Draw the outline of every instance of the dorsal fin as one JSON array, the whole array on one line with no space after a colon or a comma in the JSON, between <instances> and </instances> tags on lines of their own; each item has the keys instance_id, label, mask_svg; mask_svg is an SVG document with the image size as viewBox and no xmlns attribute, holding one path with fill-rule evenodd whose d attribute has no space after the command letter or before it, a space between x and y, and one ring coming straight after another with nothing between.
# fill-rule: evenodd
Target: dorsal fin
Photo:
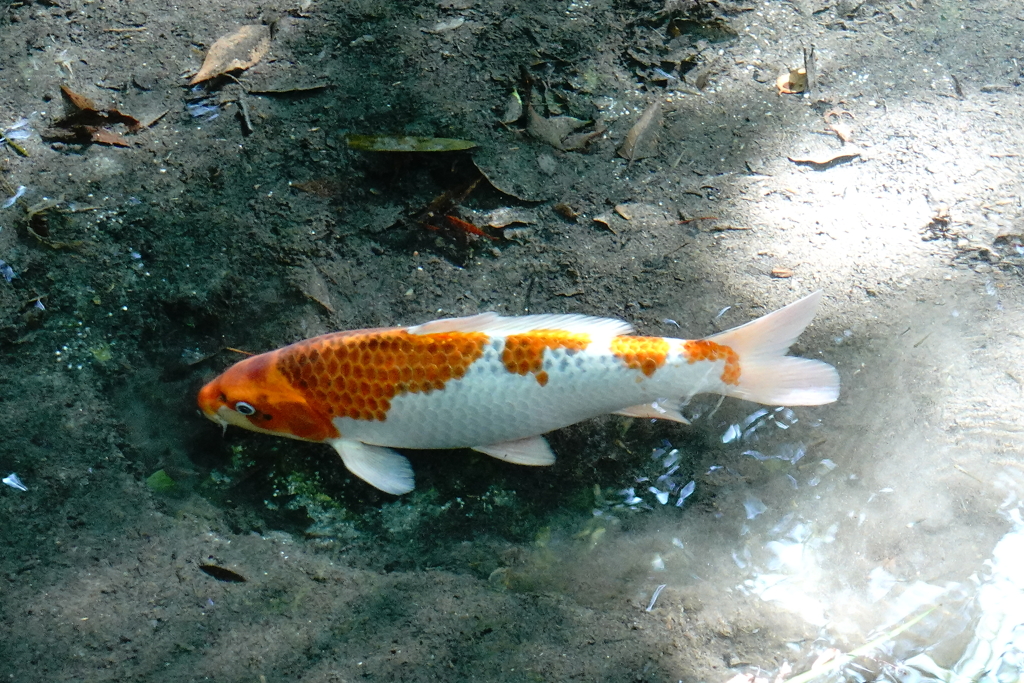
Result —
<instances>
[{"instance_id":1,"label":"dorsal fin","mask_svg":"<svg viewBox=\"0 0 1024 683\"><path fill-rule=\"evenodd\" d=\"M408 333L421 335L448 332L483 332L490 335L509 335L541 329L551 329L602 336L615 336L632 334L634 330L630 324L624 321L608 318L600 318L574 314L551 314L503 317L492 311L468 317L441 319L408 328Z\"/></svg>"}]
</instances>

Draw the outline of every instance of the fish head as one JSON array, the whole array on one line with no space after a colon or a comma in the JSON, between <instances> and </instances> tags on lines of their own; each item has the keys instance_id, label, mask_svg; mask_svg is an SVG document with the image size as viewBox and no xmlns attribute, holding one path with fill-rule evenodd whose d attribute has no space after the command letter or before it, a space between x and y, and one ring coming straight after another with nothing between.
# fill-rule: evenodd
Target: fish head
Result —
<instances>
[{"instance_id":1,"label":"fish head","mask_svg":"<svg viewBox=\"0 0 1024 683\"><path fill-rule=\"evenodd\" d=\"M311 405L306 396L289 382L277 368L272 353L252 357L236 363L203 387L198 394L198 404L203 414L209 419L225 427L232 425L253 431L303 440L319 442L340 436L329 417Z\"/></svg>"}]
</instances>

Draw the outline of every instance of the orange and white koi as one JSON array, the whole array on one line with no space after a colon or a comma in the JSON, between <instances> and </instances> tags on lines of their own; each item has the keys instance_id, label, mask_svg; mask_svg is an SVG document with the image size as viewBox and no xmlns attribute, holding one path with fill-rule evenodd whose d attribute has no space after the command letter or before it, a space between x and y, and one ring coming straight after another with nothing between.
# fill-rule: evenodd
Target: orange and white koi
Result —
<instances>
[{"instance_id":1,"label":"orange and white koi","mask_svg":"<svg viewBox=\"0 0 1024 683\"><path fill-rule=\"evenodd\" d=\"M822 405L837 400L840 382L836 370L824 362L784 355L812 319L822 295L820 291L750 323L701 340L632 336L633 328L627 322L576 315L534 315L504 318L494 313L438 320L417 326L359 330L322 335L240 361L203 387L197 399L202 412L214 422L269 434L333 445L349 471L387 493L402 494L414 489L410 462L390 448L429 449L470 448L503 460L524 465L551 465L555 458L541 434L607 413L687 422L678 409L696 393L710 392L773 405Z\"/></svg>"}]
</instances>

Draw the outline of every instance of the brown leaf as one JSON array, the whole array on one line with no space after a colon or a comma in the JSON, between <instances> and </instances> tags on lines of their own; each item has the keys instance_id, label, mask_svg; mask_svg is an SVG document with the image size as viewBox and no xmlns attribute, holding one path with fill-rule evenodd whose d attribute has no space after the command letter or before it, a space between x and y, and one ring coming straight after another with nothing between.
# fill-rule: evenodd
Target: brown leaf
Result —
<instances>
[{"instance_id":1,"label":"brown leaf","mask_svg":"<svg viewBox=\"0 0 1024 683\"><path fill-rule=\"evenodd\" d=\"M852 142L854 137L854 135L852 127L839 121L828 124L826 130L835 134L843 143Z\"/></svg>"},{"instance_id":2,"label":"brown leaf","mask_svg":"<svg viewBox=\"0 0 1024 683\"><path fill-rule=\"evenodd\" d=\"M82 110L88 110L97 111L98 107L88 98L80 94L73 91L66 86L62 85L61 92L70 104L77 109Z\"/></svg>"},{"instance_id":3,"label":"brown leaf","mask_svg":"<svg viewBox=\"0 0 1024 683\"><path fill-rule=\"evenodd\" d=\"M785 268L773 268L771 272L771 276L777 278L783 279L793 277L794 273L791 269Z\"/></svg>"},{"instance_id":4,"label":"brown leaf","mask_svg":"<svg viewBox=\"0 0 1024 683\"><path fill-rule=\"evenodd\" d=\"M90 134L92 142L106 145L124 147L131 147L131 144L123 137L119 134L107 129L93 127L91 128L86 128Z\"/></svg>"},{"instance_id":5,"label":"brown leaf","mask_svg":"<svg viewBox=\"0 0 1024 683\"><path fill-rule=\"evenodd\" d=\"M613 234L617 235L618 234L615 230L612 225L612 220L610 216L606 214L602 214L597 216L593 217L593 222L597 223L605 228Z\"/></svg>"},{"instance_id":6,"label":"brown leaf","mask_svg":"<svg viewBox=\"0 0 1024 683\"><path fill-rule=\"evenodd\" d=\"M108 126L114 124L124 124L131 133L137 132L145 127L136 117L125 114L116 108L104 109L100 108L88 98L71 90L66 86L61 86L61 93L74 110L53 124L58 127L72 129L82 126Z\"/></svg>"},{"instance_id":7,"label":"brown leaf","mask_svg":"<svg viewBox=\"0 0 1024 683\"><path fill-rule=\"evenodd\" d=\"M271 37L270 27L265 25L247 25L239 27L236 31L220 38L212 45L199 72L188 83L194 85L231 71L247 69L257 64L269 50Z\"/></svg>"},{"instance_id":8,"label":"brown leaf","mask_svg":"<svg viewBox=\"0 0 1024 683\"><path fill-rule=\"evenodd\" d=\"M807 89L808 83L806 68L802 67L798 69L793 69L779 75L776 82L776 86L780 94L797 94L802 93Z\"/></svg>"},{"instance_id":9,"label":"brown leaf","mask_svg":"<svg viewBox=\"0 0 1024 683\"><path fill-rule=\"evenodd\" d=\"M552 207L555 212L568 220L575 220L581 214L569 205L563 202L559 202Z\"/></svg>"},{"instance_id":10,"label":"brown leaf","mask_svg":"<svg viewBox=\"0 0 1024 683\"><path fill-rule=\"evenodd\" d=\"M545 118L538 114L530 105L527 110L527 132L534 137L560 150L567 151L563 141L574 131L585 126L588 122L568 116L561 116Z\"/></svg>"},{"instance_id":11,"label":"brown leaf","mask_svg":"<svg viewBox=\"0 0 1024 683\"><path fill-rule=\"evenodd\" d=\"M662 100L658 99L647 107L640 118L627 134L622 144L617 151L618 156L626 159L631 163L636 160L656 156L658 152L657 139L657 134L660 127L661 119Z\"/></svg>"},{"instance_id":12,"label":"brown leaf","mask_svg":"<svg viewBox=\"0 0 1024 683\"><path fill-rule=\"evenodd\" d=\"M602 135L607 129L599 125L593 131L580 133L573 133L566 137L562 142L562 151L575 151L580 150L587 146L592 140Z\"/></svg>"},{"instance_id":13,"label":"brown leaf","mask_svg":"<svg viewBox=\"0 0 1024 683\"><path fill-rule=\"evenodd\" d=\"M844 143L853 141L853 128L844 121L847 116L851 119L855 118L851 112L842 109L838 107L834 107L824 113L823 117L826 124L826 130L834 133Z\"/></svg>"}]
</instances>

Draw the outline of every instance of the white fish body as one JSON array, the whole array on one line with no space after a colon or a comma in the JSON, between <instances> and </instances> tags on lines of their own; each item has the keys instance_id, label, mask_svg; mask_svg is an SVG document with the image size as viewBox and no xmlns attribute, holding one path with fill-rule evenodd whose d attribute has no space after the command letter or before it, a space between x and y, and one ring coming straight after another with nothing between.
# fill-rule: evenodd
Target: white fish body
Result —
<instances>
[{"instance_id":1,"label":"white fish body","mask_svg":"<svg viewBox=\"0 0 1024 683\"><path fill-rule=\"evenodd\" d=\"M837 399L840 384L835 368L823 362L784 355L813 317L821 296L818 292L741 327L699 341L631 336L632 327L623 321L571 315L498 316L492 313L431 322L416 327L358 331L319 336L236 364L200 392L200 407L214 421L290 437L332 443L352 472L383 490L398 494L413 489L412 471L406 459L389 448L434 449L468 447L511 462L532 465L550 465L555 459L541 434L596 416L615 413L685 422L678 408L697 393L711 392L772 405L819 405Z\"/></svg>"}]
</instances>

